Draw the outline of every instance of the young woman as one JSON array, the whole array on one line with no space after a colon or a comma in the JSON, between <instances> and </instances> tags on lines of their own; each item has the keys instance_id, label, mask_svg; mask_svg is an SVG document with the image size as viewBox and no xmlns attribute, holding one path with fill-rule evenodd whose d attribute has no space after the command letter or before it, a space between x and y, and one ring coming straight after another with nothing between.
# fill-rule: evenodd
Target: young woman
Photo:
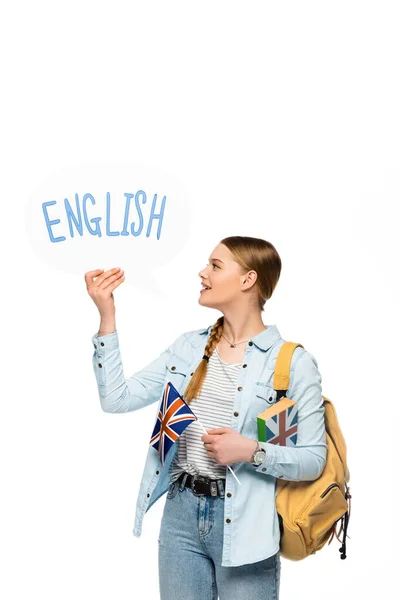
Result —
<instances>
[{"instance_id":1,"label":"young woman","mask_svg":"<svg viewBox=\"0 0 400 600\"><path fill-rule=\"evenodd\" d=\"M288 397L298 402L298 431L296 447L284 447L257 441L257 416L277 399L273 385L274 364L283 340L276 325L264 325L261 315L278 282L281 270L281 260L274 246L265 240L249 237L235 236L222 239L211 253L208 263L199 273L201 279L200 304L220 311L223 315L210 327L183 333L157 358L140 371L125 380L115 323L115 309L112 291L124 281L123 272L117 269L91 271L85 275L88 292L100 311L101 318L100 329L92 338L95 349L93 363L102 409L108 412L133 411L153 403L159 404L167 381L171 381L209 433L205 433L197 421L190 423L168 452L163 466L155 448L150 444L137 500L134 535L140 538L144 514L167 491L159 538L159 583L161 600L210 600L278 599L280 583L280 529L275 503L276 478L296 481L317 479L325 466L327 448L320 372L314 356L299 346L293 352Z\"/></svg>"}]
</instances>

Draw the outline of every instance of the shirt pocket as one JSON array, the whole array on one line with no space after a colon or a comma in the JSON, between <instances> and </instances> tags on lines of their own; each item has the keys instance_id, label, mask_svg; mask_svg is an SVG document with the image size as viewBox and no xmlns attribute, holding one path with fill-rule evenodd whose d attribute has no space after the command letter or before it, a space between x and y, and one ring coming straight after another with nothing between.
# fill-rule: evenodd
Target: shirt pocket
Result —
<instances>
[{"instance_id":1,"label":"shirt pocket","mask_svg":"<svg viewBox=\"0 0 400 600\"><path fill-rule=\"evenodd\" d=\"M253 395L252 412L252 418L256 421L259 414L271 406L276 402L277 394L276 390L268 383L260 381L256 381L255 387Z\"/></svg>"},{"instance_id":2,"label":"shirt pocket","mask_svg":"<svg viewBox=\"0 0 400 600\"><path fill-rule=\"evenodd\" d=\"M273 388L271 384L259 381L257 381L255 386L256 392L256 396L261 399L266 403L266 408L276 402L277 395L277 391Z\"/></svg>"},{"instance_id":3,"label":"shirt pocket","mask_svg":"<svg viewBox=\"0 0 400 600\"><path fill-rule=\"evenodd\" d=\"M171 355L171 356L167 362L166 381L170 381L180 394L181 394L186 382L188 373L190 368L190 364L183 359L175 355Z\"/></svg>"}]
</instances>

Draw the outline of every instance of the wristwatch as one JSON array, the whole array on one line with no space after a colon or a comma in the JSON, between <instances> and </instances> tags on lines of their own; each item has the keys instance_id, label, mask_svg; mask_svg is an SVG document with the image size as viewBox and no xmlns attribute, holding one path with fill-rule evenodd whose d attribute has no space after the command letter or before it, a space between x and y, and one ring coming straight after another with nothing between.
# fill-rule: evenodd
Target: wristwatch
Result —
<instances>
[{"instance_id":1,"label":"wristwatch","mask_svg":"<svg viewBox=\"0 0 400 600\"><path fill-rule=\"evenodd\" d=\"M262 464L264 461L266 457L266 453L265 449L261 448L259 442L257 442L257 446L252 456L250 461L254 466L258 466Z\"/></svg>"}]
</instances>

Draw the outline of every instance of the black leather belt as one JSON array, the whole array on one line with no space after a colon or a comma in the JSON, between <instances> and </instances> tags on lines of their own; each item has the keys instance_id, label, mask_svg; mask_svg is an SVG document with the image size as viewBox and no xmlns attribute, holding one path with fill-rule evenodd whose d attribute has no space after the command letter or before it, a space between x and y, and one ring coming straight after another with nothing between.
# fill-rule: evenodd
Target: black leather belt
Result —
<instances>
[{"instance_id":1,"label":"black leather belt","mask_svg":"<svg viewBox=\"0 0 400 600\"><path fill-rule=\"evenodd\" d=\"M198 475L193 476L187 472L183 472L178 479L179 483L184 482L184 487L190 487L194 495L218 496L225 497L225 478L213 479Z\"/></svg>"}]
</instances>

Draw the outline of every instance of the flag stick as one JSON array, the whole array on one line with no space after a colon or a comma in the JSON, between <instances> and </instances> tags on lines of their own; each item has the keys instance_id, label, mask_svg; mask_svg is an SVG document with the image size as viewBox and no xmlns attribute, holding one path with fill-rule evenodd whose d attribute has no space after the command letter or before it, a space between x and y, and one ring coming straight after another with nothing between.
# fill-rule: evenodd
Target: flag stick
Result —
<instances>
[{"instance_id":1,"label":"flag stick","mask_svg":"<svg viewBox=\"0 0 400 600\"><path fill-rule=\"evenodd\" d=\"M241 485L241 484L231 467L229 465L225 465L227 466L238 483ZM206 430L197 417L196 418L196 419L200 426L206 434L208 434L207 430Z\"/></svg>"}]
</instances>

